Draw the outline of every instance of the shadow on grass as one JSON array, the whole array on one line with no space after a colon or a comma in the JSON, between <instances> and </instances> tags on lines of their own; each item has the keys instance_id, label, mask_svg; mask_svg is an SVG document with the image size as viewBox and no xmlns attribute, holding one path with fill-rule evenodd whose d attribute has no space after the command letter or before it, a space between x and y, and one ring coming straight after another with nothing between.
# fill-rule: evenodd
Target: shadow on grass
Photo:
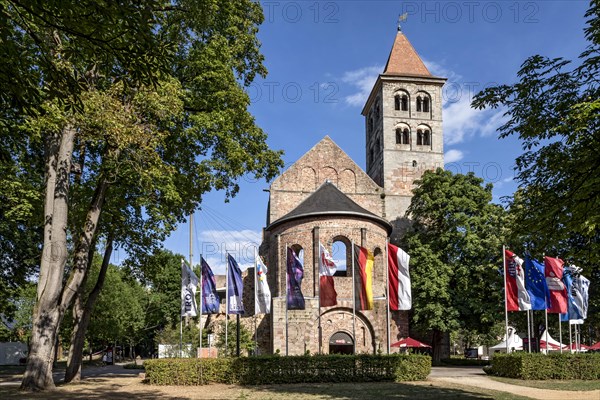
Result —
<instances>
[{"instance_id":1,"label":"shadow on grass","mask_svg":"<svg viewBox=\"0 0 600 400\"><path fill-rule=\"evenodd\" d=\"M495 396L454 388L444 388L437 386L433 386L425 382L413 384L386 382L371 383L300 384L248 387L244 388L264 395L265 398L271 397L275 394L280 394L282 399L289 397L298 398L309 398L313 397L321 399L355 399L360 400L397 399L491 399Z\"/></svg>"}]
</instances>

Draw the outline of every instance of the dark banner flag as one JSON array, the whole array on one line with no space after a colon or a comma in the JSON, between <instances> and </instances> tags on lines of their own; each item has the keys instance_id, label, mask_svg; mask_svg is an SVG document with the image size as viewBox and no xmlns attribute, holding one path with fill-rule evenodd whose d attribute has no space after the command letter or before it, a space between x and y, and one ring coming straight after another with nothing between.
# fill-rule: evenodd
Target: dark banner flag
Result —
<instances>
[{"instance_id":1,"label":"dark banner flag","mask_svg":"<svg viewBox=\"0 0 600 400\"><path fill-rule=\"evenodd\" d=\"M215 314L219 313L219 309L220 299L217 292L215 278L212 271L210 267L203 258L201 258L202 278L202 314Z\"/></svg>"},{"instance_id":2,"label":"dark banner flag","mask_svg":"<svg viewBox=\"0 0 600 400\"><path fill-rule=\"evenodd\" d=\"M301 285L303 277L303 267L300 261L292 249L288 247L287 250L287 308L291 310L305 310L305 301L301 289Z\"/></svg>"},{"instance_id":3,"label":"dark banner flag","mask_svg":"<svg viewBox=\"0 0 600 400\"><path fill-rule=\"evenodd\" d=\"M244 314L243 297L243 287L241 271L236 261L232 256L228 254L228 280L227 285L228 307L227 314Z\"/></svg>"}]
</instances>

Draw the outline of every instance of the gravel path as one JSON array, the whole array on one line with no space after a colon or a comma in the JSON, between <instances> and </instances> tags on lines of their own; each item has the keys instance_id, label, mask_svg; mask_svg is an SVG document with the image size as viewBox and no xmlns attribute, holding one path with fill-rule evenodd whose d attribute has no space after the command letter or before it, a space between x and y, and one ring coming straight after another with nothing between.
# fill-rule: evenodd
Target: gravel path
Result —
<instances>
[{"instance_id":1,"label":"gravel path","mask_svg":"<svg viewBox=\"0 0 600 400\"><path fill-rule=\"evenodd\" d=\"M548 400L600 400L600 390L590 391L574 391L552 390L541 389L509 384L493 380L485 376L464 376L442 377L434 377L430 376L429 380L434 383L439 381L441 385L446 382L461 385L511 393L516 395L525 396L533 399Z\"/></svg>"}]
</instances>

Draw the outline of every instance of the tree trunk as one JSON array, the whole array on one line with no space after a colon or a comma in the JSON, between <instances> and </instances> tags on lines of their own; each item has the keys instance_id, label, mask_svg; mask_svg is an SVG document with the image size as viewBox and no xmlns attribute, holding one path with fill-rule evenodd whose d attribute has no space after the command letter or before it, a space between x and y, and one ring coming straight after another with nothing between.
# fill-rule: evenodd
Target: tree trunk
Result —
<instances>
[{"instance_id":1,"label":"tree trunk","mask_svg":"<svg viewBox=\"0 0 600 400\"><path fill-rule=\"evenodd\" d=\"M432 361L435 362L440 362L441 360L442 341L443 337L443 332L434 329L433 331L432 340Z\"/></svg>"},{"instance_id":2,"label":"tree trunk","mask_svg":"<svg viewBox=\"0 0 600 400\"><path fill-rule=\"evenodd\" d=\"M97 281L85 304L82 298L82 293L78 294L74 307L75 319L75 323L71 339L71 343L65 376L65 383L81 381L81 368L85 338L91 317L93 309L103 286L113 248L113 238L109 236L106 246L101 267Z\"/></svg>"},{"instance_id":3,"label":"tree trunk","mask_svg":"<svg viewBox=\"0 0 600 400\"><path fill-rule=\"evenodd\" d=\"M72 126L66 125L62 130L59 139L53 136L49 139L46 157L46 184L44 234L44 240L37 294L37 301L34 308L32 325L31 342L26 368L21 385L21 389L30 390L50 389L55 388L52 375L54 352L58 328L62 319L63 310L60 306L64 270L67 258L67 237L69 178L74 140L76 132Z\"/></svg>"}]
</instances>

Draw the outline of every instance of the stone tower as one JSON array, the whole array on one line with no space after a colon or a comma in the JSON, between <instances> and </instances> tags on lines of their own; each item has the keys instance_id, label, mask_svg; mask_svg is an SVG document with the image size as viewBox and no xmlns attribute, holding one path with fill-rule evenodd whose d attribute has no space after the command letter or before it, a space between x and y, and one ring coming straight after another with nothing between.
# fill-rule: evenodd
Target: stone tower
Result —
<instances>
[{"instance_id":1,"label":"stone tower","mask_svg":"<svg viewBox=\"0 0 600 400\"><path fill-rule=\"evenodd\" d=\"M442 87L447 79L433 76L401 30L397 34L383 73L379 75L361 113L365 117L367 174L380 186L384 187L384 217L391 222L394 228L391 241L396 242L406 229L407 223L405 213L410 204L415 180L419 179L425 171L444 166L443 154L442 107Z\"/></svg>"}]
</instances>

